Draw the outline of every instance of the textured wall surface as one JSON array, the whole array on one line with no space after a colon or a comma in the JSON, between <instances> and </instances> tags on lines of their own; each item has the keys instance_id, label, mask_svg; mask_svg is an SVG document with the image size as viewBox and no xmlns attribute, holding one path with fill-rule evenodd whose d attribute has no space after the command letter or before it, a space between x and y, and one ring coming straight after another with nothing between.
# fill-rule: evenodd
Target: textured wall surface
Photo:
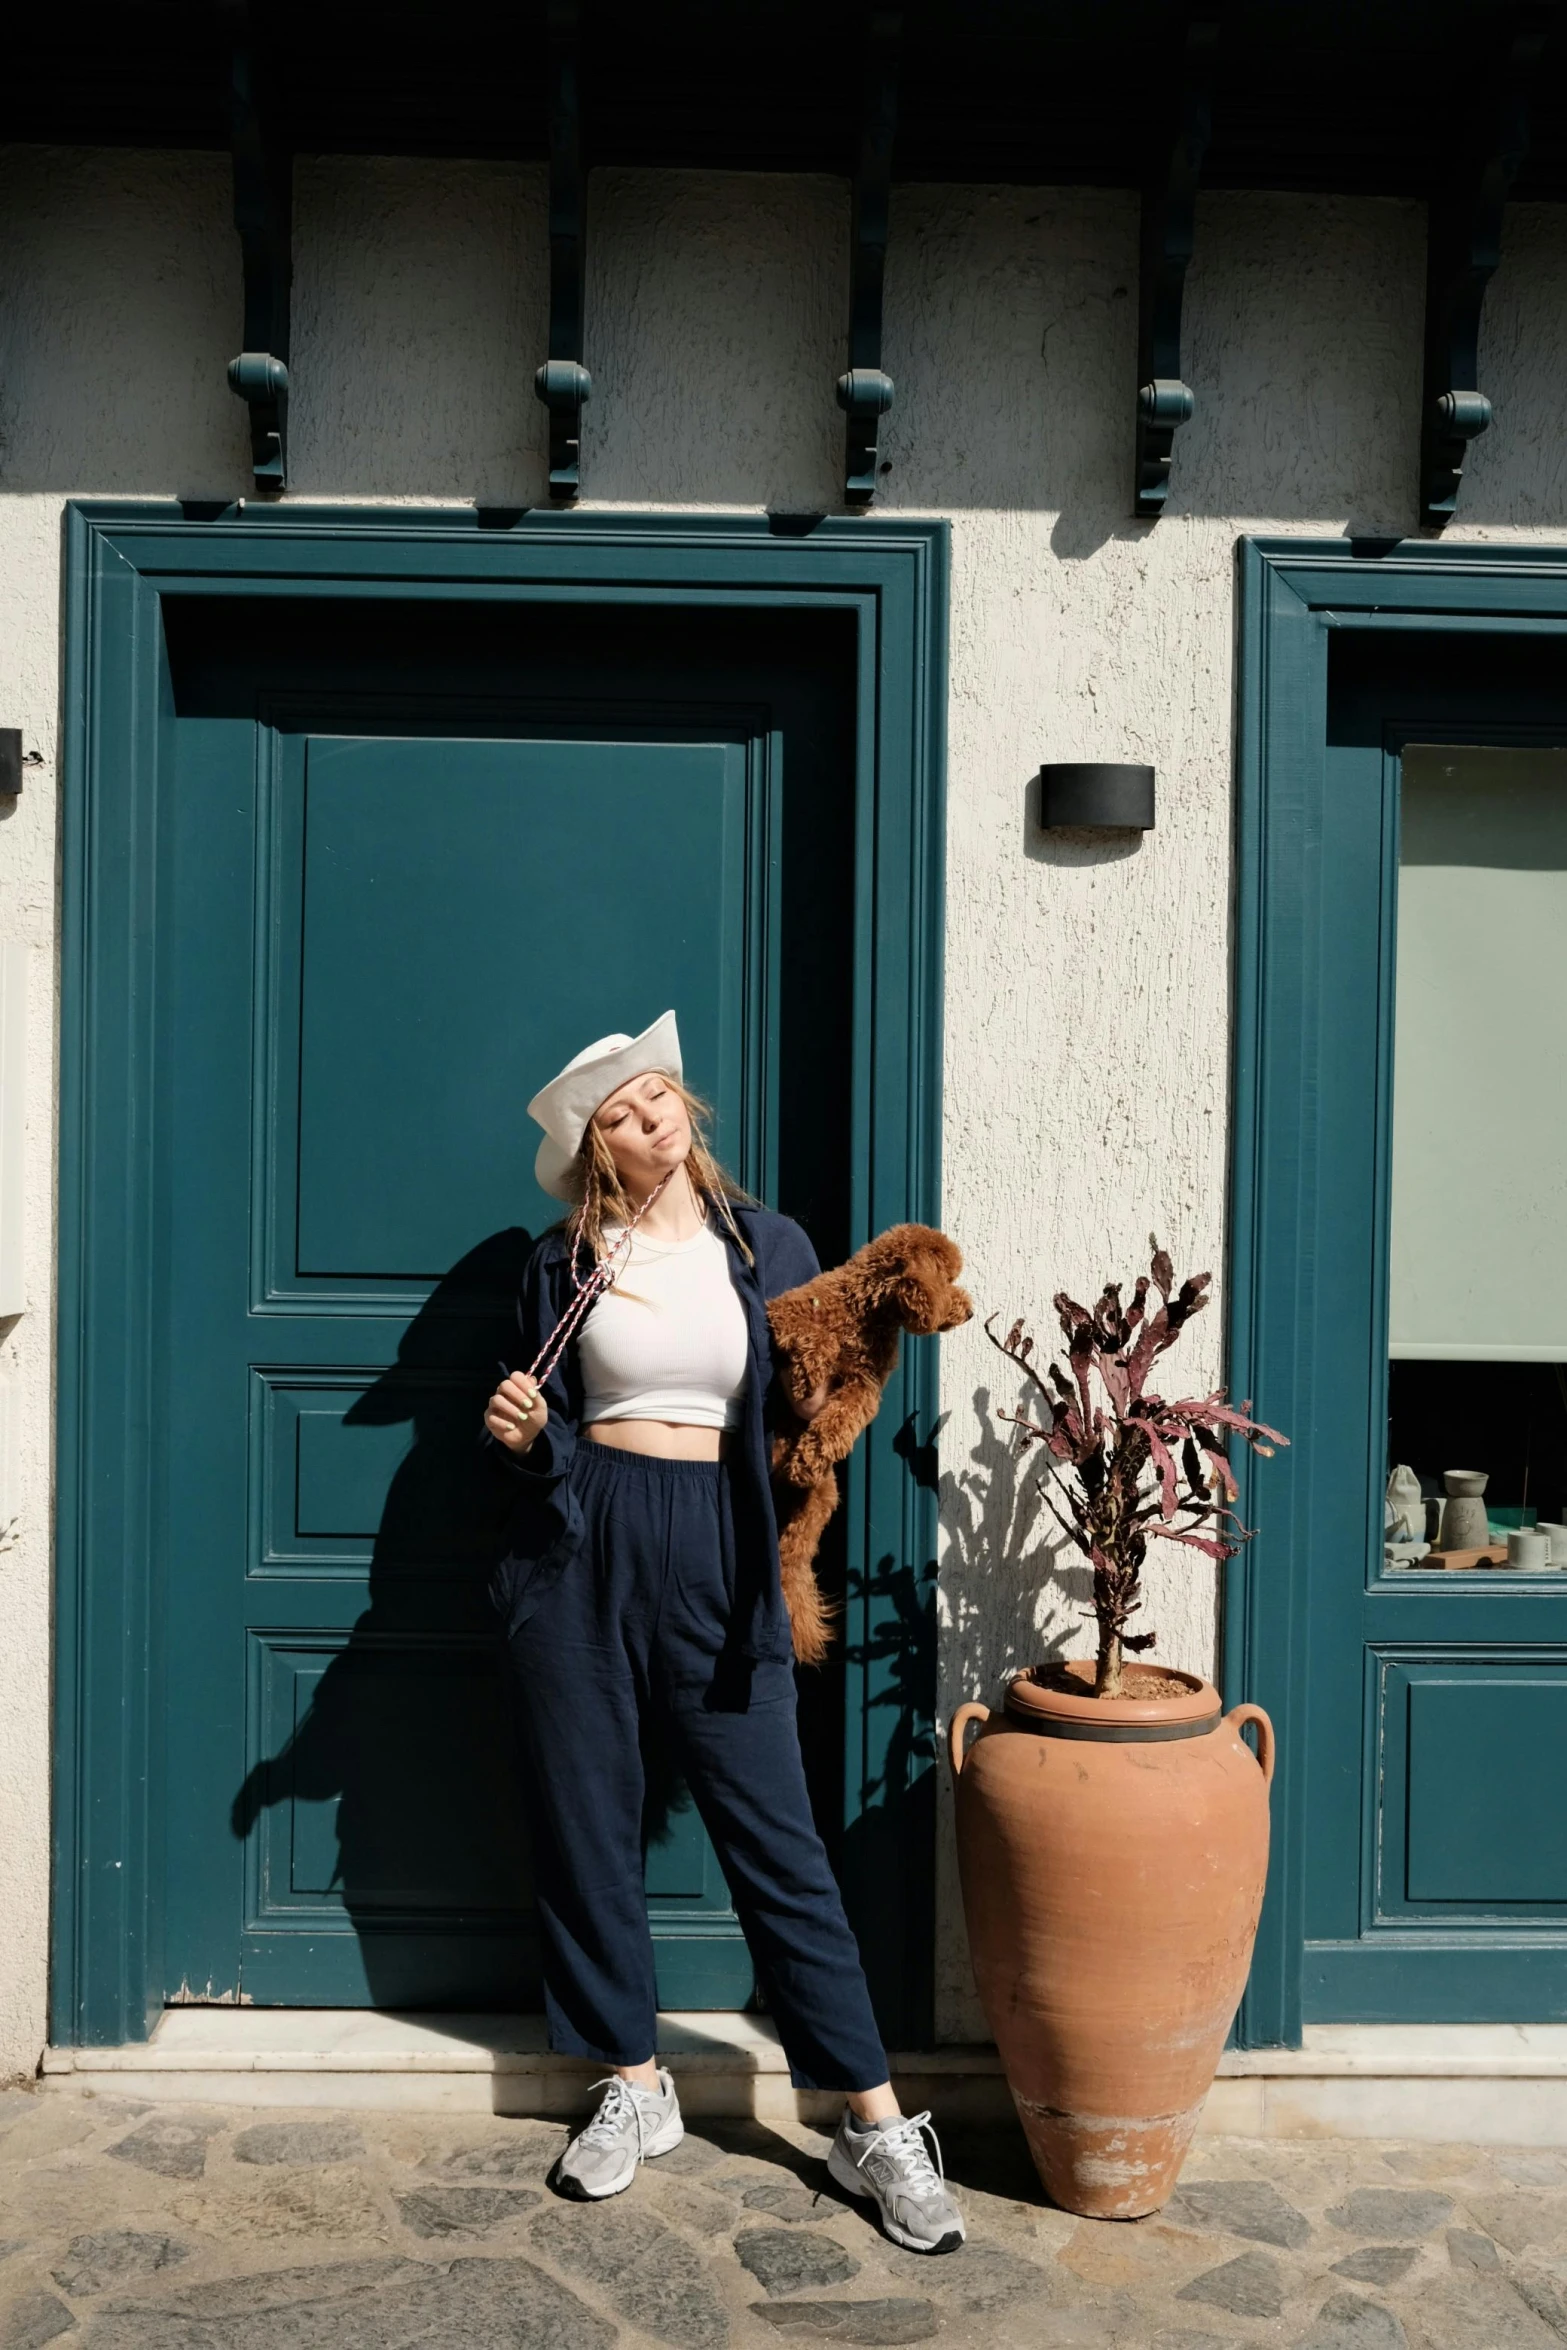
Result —
<instances>
[{"instance_id":1,"label":"textured wall surface","mask_svg":"<svg viewBox=\"0 0 1567 2350\"><path fill-rule=\"evenodd\" d=\"M583 434L584 503L820 511L834 506L843 425L831 388L842 367L849 216L842 185L824 179L603 172L593 175L590 194L587 362L595 384Z\"/></svg>"},{"instance_id":2,"label":"textured wall surface","mask_svg":"<svg viewBox=\"0 0 1567 2350\"><path fill-rule=\"evenodd\" d=\"M26 1219L27 1311L0 1338L0 1409L9 1425L12 1470L0 1513L16 1519L15 1545L0 1558L0 2077L34 2068L45 2035L50 1821L55 1123L56 751L59 720L61 507L66 493L143 495L242 489L246 442L239 405L228 392L222 369L237 344L239 274L221 160L11 149L0 154L0 518L0 723L22 727L27 765L23 797L0 820L0 936L30 946Z\"/></svg>"},{"instance_id":3,"label":"textured wall surface","mask_svg":"<svg viewBox=\"0 0 1567 2350\"><path fill-rule=\"evenodd\" d=\"M1235 540L1243 530L1403 533L1414 528L1424 223L1418 206L1225 194L1202 200L1186 317L1197 418L1178 438L1171 505L1156 528L1128 520L1136 296L1134 199L1122 193L910 188L895 195L887 285L887 363L899 390L884 442L883 507L953 521L945 1214L966 1248L980 1311L1030 1312L1047 1332L1050 1292L1135 1273L1150 1228L1187 1268L1223 1265ZM0 831L0 934L32 945L27 1314L0 1335L0 1413L14 1429L16 1542L0 1565L0 2071L32 2068L46 2029L56 862L60 503L66 494L242 495L248 486L245 420L222 375L238 339L238 269L220 160L32 151L0 162L0 712L41 758ZM830 387L842 363L848 191L830 180L600 173L591 180L586 503L826 510L837 504L843 432ZM544 419L529 382L544 339L543 180L499 167L325 159L298 169L292 448L295 490L311 497L534 503L543 491ZM998 1694L1010 1668L1082 1638L1082 1584L1057 1556L993 1418L1014 1393L977 1326L944 1350L940 1706ZM1567 334L1567 218L1551 209L1511 213L1482 352L1498 423L1473 456L1458 535L1559 535L1567 526L1559 408ZM1042 758L1148 758L1159 768L1159 826L1136 847L1042 840L1028 825L1028 786ZM1170 1660L1210 1668L1217 1643L1212 1580L1181 1565L1155 1577L1147 1616ZM979 2034L942 1811L939 2028L959 2040ZM1188 1375L1219 1376L1219 1313L1191 1335Z\"/></svg>"},{"instance_id":4,"label":"textured wall surface","mask_svg":"<svg viewBox=\"0 0 1567 2350\"><path fill-rule=\"evenodd\" d=\"M543 170L370 159L305 159L296 167L290 426L291 494L314 498L397 499L521 506L541 502L547 495L547 418L532 390L532 373L546 347L548 290L546 183Z\"/></svg>"}]
</instances>

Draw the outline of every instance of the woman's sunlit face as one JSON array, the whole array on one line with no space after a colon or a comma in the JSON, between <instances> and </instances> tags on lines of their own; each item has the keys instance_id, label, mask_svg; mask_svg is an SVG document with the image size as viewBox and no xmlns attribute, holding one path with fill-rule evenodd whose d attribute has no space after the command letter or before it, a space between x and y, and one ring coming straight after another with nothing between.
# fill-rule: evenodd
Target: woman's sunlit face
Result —
<instances>
[{"instance_id":1,"label":"woman's sunlit face","mask_svg":"<svg viewBox=\"0 0 1567 2350\"><path fill-rule=\"evenodd\" d=\"M650 1072L628 1081L602 1103L591 1121L605 1141L627 1195L638 1203L672 1170L685 1162L692 1142L691 1120L680 1092L662 1072Z\"/></svg>"}]
</instances>

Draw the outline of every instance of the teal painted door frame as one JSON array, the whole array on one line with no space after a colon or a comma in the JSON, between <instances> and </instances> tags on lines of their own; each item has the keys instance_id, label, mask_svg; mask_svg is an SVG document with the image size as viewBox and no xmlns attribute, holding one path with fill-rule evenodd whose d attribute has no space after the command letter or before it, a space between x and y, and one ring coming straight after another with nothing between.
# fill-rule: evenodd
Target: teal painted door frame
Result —
<instances>
[{"instance_id":1,"label":"teal painted door frame","mask_svg":"<svg viewBox=\"0 0 1567 2350\"><path fill-rule=\"evenodd\" d=\"M1329 649L1342 632L1567 639L1567 550L1450 544L1269 539L1241 542L1237 758L1236 908L1228 1334L1231 1389L1293 1438L1291 1449L1266 1464L1240 1463L1242 1514L1259 1536L1226 1570L1224 1672L1229 1698L1262 1702L1279 1732L1270 1877L1253 1971L1235 2032L1242 2047L1299 2046L1307 1945L1307 1716L1311 1687L1309 1603L1314 1559L1347 1544L1369 1551L1365 1469L1380 1457L1373 1399L1385 1393L1384 1361L1345 1363L1345 1347L1385 1351L1381 1314L1345 1292L1346 1264L1364 1245L1371 1190L1386 1188L1386 1164L1368 1170L1366 1197L1344 1198L1344 1140L1333 1129L1333 1089L1316 1084L1328 1048L1345 1049L1336 936L1347 890L1367 899L1386 954L1392 920L1363 856L1345 869L1331 812ZM1368 1565L1364 1605L1373 1640L1378 1578ZM1526 1648L1540 1636L1532 1615L1515 1636ZM1443 1639L1467 1638L1457 1613ZM1362 1767L1358 1724L1352 1766Z\"/></svg>"},{"instance_id":2,"label":"teal painted door frame","mask_svg":"<svg viewBox=\"0 0 1567 2350\"><path fill-rule=\"evenodd\" d=\"M156 1484L171 1435L150 1413L149 1300L168 1263L151 1177L158 992L160 742L173 705L162 612L172 598L581 607L584 614L629 606L842 612L856 627L856 838L851 1205L855 1240L896 1221L939 1214L942 884L947 532L939 522L321 509L211 509L122 502L70 505L66 515L54 1919L51 2035L58 2044L111 2045L145 2038L162 2008L165 1873L161 1712L164 1597L152 1533ZM846 1886L890 2043L917 2046L929 2038L932 1952L935 1494L924 1447L936 1418L935 1350L919 1344L906 1357L849 1478L845 1725Z\"/></svg>"}]
</instances>

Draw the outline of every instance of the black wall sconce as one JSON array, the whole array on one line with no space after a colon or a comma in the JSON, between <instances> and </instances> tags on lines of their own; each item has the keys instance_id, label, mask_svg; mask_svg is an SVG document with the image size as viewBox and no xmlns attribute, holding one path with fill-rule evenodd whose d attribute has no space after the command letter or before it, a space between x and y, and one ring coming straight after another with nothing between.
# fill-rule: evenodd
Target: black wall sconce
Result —
<instances>
[{"instance_id":1,"label":"black wall sconce","mask_svg":"<svg viewBox=\"0 0 1567 2350\"><path fill-rule=\"evenodd\" d=\"M1070 762L1043 765L1040 770L1040 822L1044 829L1083 828L1149 831L1155 825L1155 769L1149 765L1128 763Z\"/></svg>"},{"instance_id":2,"label":"black wall sconce","mask_svg":"<svg viewBox=\"0 0 1567 2350\"><path fill-rule=\"evenodd\" d=\"M13 798L21 794L23 778L22 734L20 729L0 728L0 797Z\"/></svg>"}]
</instances>

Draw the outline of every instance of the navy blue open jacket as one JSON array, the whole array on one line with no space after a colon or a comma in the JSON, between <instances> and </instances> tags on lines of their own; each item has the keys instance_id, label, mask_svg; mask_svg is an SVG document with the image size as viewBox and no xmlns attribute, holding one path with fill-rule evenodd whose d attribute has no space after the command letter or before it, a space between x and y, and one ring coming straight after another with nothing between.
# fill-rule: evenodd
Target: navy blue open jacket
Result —
<instances>
[{"instance_id":1,"label":"navy blue open jacket","mask_svg":"<svg viewBox=\"0 0 1567 2350\"><path fill-rule=\"evenodd\" d=\"M776 1385L777 1368L765 1301L814 1277L820 1268L810 1241L798 1225L780 1214L736 1203L735 1221L754 1257L753 1267L719 1220L717 1227L729 1250L732 1277L747 1319L749 1365L739 1423L729 1457L736 1549L736 1586L732 1638L740 1655L760 1659L791 1654L789 1625L780 1587L777 1532L769 1479L770 1431L775 1415L789 1411ZM584 1398L575 1337L542 1387L550 1415L546 1426L521 1459L491 1439L490 1450L513 1474L518 1491L506 1524L503 1554L491 1580L491 1596L508 1636L524 1625L550 1586L580 1558L585 1524L569 1478ZM542 1236L529 1258L518 1303L519 1369L535 1360L573 1296L569 1245L562 1227Z\"/></svg>"}]
</instances>

